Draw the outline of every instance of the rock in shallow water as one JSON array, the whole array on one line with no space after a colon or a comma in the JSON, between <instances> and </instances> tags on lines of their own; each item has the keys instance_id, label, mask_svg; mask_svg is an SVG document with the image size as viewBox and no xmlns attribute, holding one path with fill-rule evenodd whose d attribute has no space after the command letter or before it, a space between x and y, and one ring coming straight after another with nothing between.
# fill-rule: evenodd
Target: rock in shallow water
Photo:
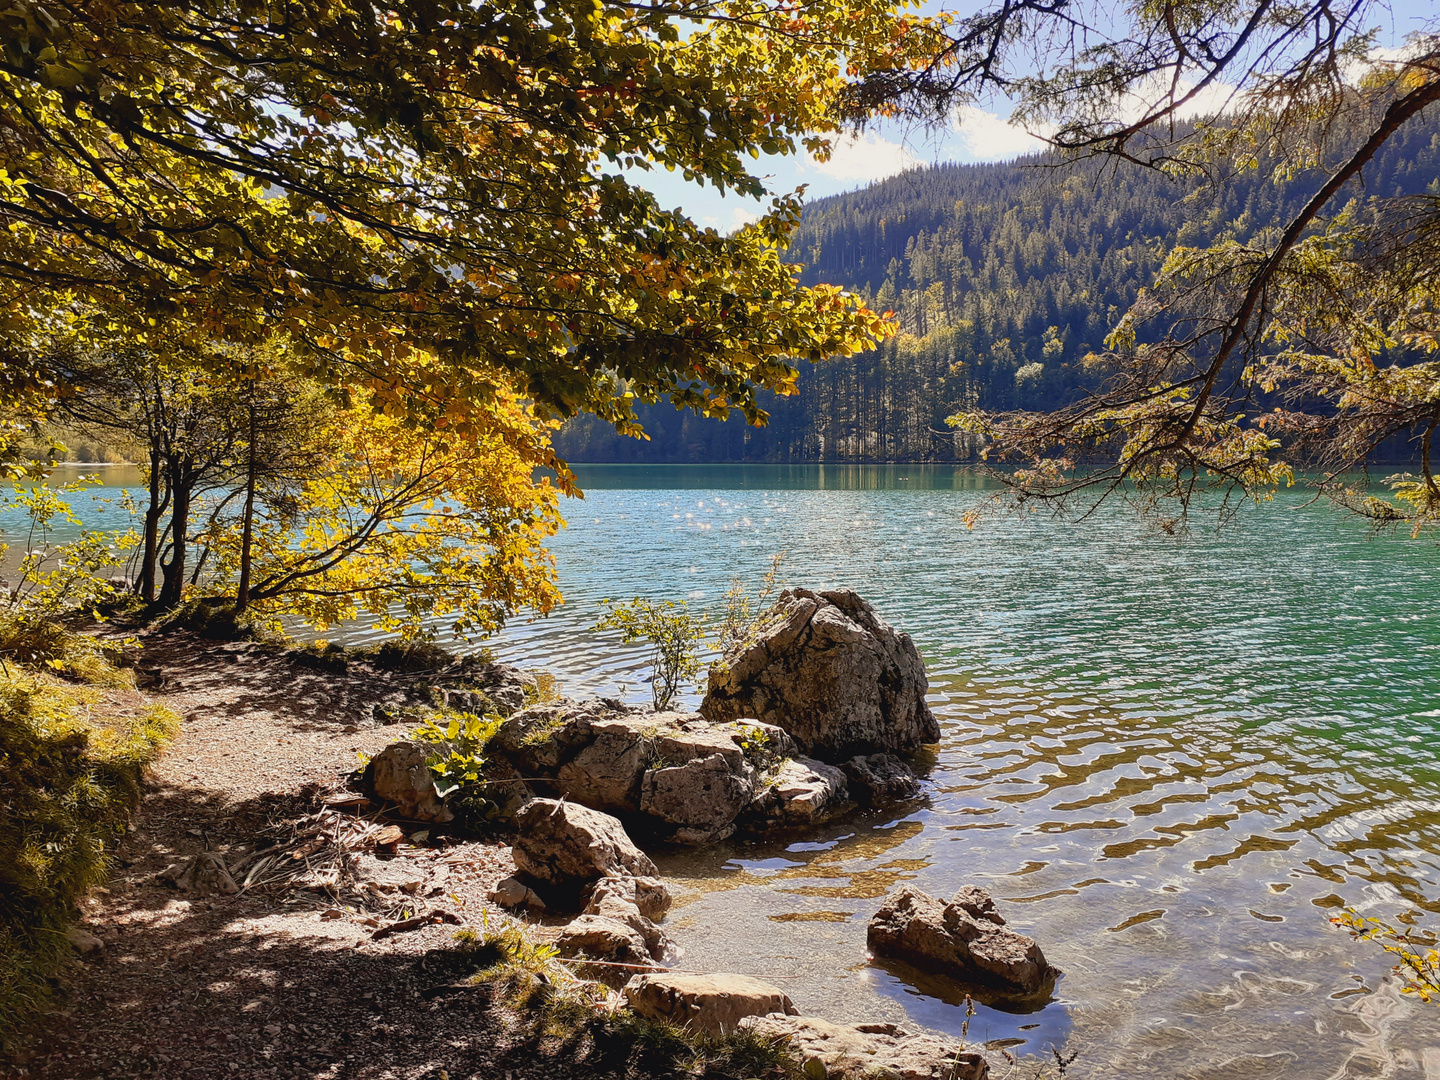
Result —
<instances>
[{"instance_id":1,"label":"rock in shallow water","mask_svg":"<svg viewBox=\"0 0 1440 1080\"><path fill-rule=\"evenodd\" d=\"M809 826L819 824L839 813L851 805L845 775L838 769L815 760L803 757L785 760L767 780L748 812L756 825L775 826Z\"/></svg>"},{"instance_id":2,"label":"rock in shallow water","mask_svg":"<svg viewBox=\"0 0 1440 1080\"><path fill-rule=\"evenodd\" d=\"M891 628L859 594L847 589L820 591L787 589L753 643L710 669L708 691L699 712L717 723L750 716L785 729L805 753L832 763L879 752L908 753L939 739L939 727L924 700L929 685L924 666L909 635Z\"/></svg>"},{"instance_id":3,"label":"rock in shallow water","mask_svg":"<svg viewBox=\"0 0 1440 1080\"><path fill-rule=\"evenodd\" d=\"M976 886L963 887L949 904L907 884L889 893L868 926L867 943L877 956L894 957L963 981L993 986L1010 992L1031 995L1047 992L1060 972L1049 965L1035 940L1006 929L988 893Z\"/></svg>"},{"instance_id":4,"label":"rock in shallow water","mask_svg":"<svg viewBox=\"0 0 1440 1080\"><path fill-rule=\"evenodd\" d=\"M912 1034L890 1024L838 1025L818 1018L773 1014L742 1019L740 1029L785 1044L801 1058L806 1075L813 1080L861 1076L884 1080L987 1080L990 1066L984 1055L953 1040L925 1033Z\"/></svg>"},{"instance_id":5,"label":"rock in shallow water","mask_svg":"<svg viewBox=\"0 0 1440 1080\"><path fill-rule=\"evenodd\" d=\"M623 988L630 1009L638 1015L675 1024L715 1035L734 1033L744 1018L776 1013L793 1016L796 1012L792 1002L783 991L752 977L732 974L690 974L663 972L634 975Z\"/></svg>"},{"instance_id":6,"label":"rock in shallow water","mask_svg":"<svg viewBox=\"0 0 1440 1080\"><path fill-rule=\"evenodd\" d=\"M868 756L858 755L845 762L841 767L847 779L851 796L858 802L870 807L888 807L917 798L922 790L920 780L905 762L892 754L882 753Z\"/></svg>"}]
</instances>

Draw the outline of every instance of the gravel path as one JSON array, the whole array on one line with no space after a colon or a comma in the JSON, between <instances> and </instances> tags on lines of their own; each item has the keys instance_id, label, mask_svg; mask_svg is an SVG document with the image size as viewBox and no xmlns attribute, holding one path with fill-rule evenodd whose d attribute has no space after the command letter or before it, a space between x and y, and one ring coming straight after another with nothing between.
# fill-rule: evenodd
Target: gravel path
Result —
<instances>
[{"instance_id":1,"label":"gravel path","mask_svg":"<svg viewBox=\"0 0 1440 1080\"><path fill-rule=\"evenodd\" d=\"M425 988L454 981L442 962L456 928L442 923L375 941L362 913L341 912L324 894L270 885L235 896L191 900L156 879L166 866L205 851L238 852L264 827L310 815L358 763L357 754L378 752L404 729L372 725L372 707L402 702L411 677L366 671L342 675L313 670L295 655L255 646L171 637L149 642L142 663L158 666L159 699L184 716L183 733L158 766L109 888L98 892L81 925L105 941L25 1047L0 1064L0 1075L37 1080L246 1077L524 1080L554 1075L555 1047L491 1004L483 991L426 1001ZM495 924L503 916L483 898L513 867L505 846L468 842L436 846L403 844L388 863L416 896L435 895L467 925Z\"/></svg>"}]
</instances>

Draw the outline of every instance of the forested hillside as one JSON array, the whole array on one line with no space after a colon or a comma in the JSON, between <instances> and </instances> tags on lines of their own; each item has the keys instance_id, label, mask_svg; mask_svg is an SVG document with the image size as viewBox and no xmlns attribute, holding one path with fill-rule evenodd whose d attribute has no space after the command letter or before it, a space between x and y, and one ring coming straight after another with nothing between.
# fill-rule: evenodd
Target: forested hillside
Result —
<instances>
[{"instance_id":1,"label":"forested hillside","mask_svg":"<svg viewBox=\"0 0 1440 1080\"><path fill-rule=\"evenodd\" d=\"M748 428L738 417L721 424L661 405L641 409L650 442L622 438L591 416L572 422L556 439L561 454L574 461L923 461L970 457L971 447L955 441L943 421L967 400L992 409L1052 409L1074 400L1086 387L1080 359L1103 346L1104 337L1176 245L1209 245L1230 238L1243 242L1291 213L1315 192L1322 178L1308 174L1278 186L1260 169L1214 187L1177 181L1134 167L1056 168L1054 159L1039 156L1005 164L949 165L917 169L853 193L811 203L791 247L791 257L806 264L804 281L846 284L899 315L903 332L879 350L804 368L799 396L764 400L772 419L765 429ZM1410 125L1385 146L1351 196L1387 196L1435 191L1440 175L1440 122Z\"/></svg>"}]
</instances>

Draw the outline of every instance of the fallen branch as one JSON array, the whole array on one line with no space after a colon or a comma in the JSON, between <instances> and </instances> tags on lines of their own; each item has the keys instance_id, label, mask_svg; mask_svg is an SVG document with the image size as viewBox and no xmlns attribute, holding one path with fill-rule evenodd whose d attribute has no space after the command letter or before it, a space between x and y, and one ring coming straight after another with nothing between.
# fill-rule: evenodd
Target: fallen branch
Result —
<instances>
[{"instance_id":1,"label":"fallen branch","mask_svg":"<svg viewBox=\"0 0 1440 1080\"><path fill-rule=\"evenodd\" d=\"M462 920L455 914L443 909L440 909L392 923L377 930L371 936L371 941L377 941L394 934L416 930L432 924L443 923L462 925Z\"/></svg>"}]
</instances>

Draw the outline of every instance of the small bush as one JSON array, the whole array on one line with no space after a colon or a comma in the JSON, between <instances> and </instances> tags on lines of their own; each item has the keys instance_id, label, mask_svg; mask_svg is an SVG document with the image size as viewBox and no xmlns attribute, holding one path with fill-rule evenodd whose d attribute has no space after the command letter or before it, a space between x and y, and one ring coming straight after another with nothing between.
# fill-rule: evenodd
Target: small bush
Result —
<instances>
[{"instance_id":1,"label":"small bush","mask_svg":"<svg viewBox=\"0 0 1440 1080\"><path fill-rule=\"evenodd\" d=\"M114 687L133 687L133 673L114 666L121 658L120 650L89 636L76 633L49 619L36 619L6 614L0 616L0 659L24 667L45 668L89 684Z\"/></svg>"},{"instance_id":2,"label":"small bush","mask_svg":"<svg viewBox=\"0 0 1440 1080\"><path fill-rule=\"evenodd\" d=\"M759 634L773 608L773 598L780 584L780 574L786 550L773 555L770 569L764 576L755 598L751 598L746 584L740 576L733 577L724 597L725 612L719 629L719 651L722 659L734 656L759 640Z\"/></svg>"},{"instance_id":3,"label":"small bush","mask_svg":"<svg viewBox=\"0 0 1440 1080\"><path fill-rule=\"evenodd\" d=\"M157 705L124 714L107 711L104 695L95 689L63 685L44 675L11 670L0 682L0 789L5 792L0 808L0 1042L6 1041L50 993L51 980L61 971L70 951L65 933L79 899L107 876L110 855L139 797L142 772L179 728L176 716Z\"/></svg>"},{"instance_id":4,"label":"small bush","mask_svg":"<svg viewBox=\"0 0 1440 1080\"><path fill-rule=\"evenodd\" d=\"M620 630L624 644L645 640L651 644L653 671L651 681L653 706L658 711L666 709L683 683L693 678L699 672L698 647L704 635L703 621L691 615L685 601L666 601L658 603L636 598L627 603L616 603L607 599L600 602L606 613L592 626L592 630Z\"/></svg>"}]
</instances>

